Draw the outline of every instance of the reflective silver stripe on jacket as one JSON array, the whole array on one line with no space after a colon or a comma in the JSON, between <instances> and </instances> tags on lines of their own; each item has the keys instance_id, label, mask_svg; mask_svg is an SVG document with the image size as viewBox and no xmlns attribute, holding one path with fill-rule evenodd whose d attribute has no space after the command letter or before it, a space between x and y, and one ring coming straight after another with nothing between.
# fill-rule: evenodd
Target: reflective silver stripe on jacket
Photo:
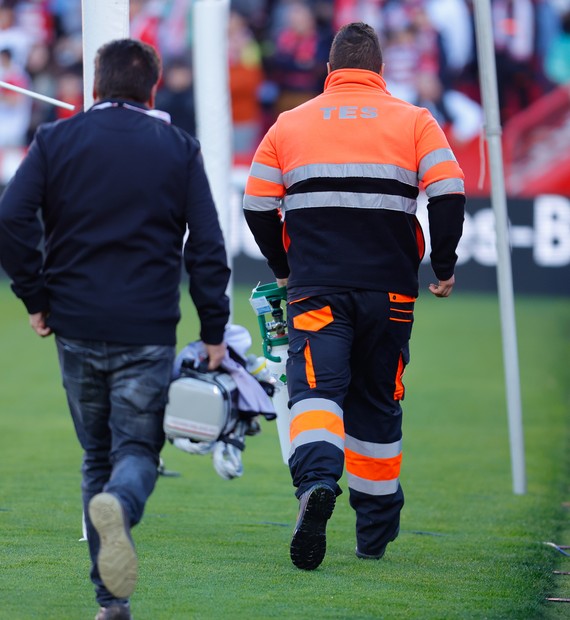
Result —
<instances>
[{"instance_id":1,"label":"reflective silver stripe on jacket","mask_svg":"<svg viewBox=\"0 0 570 620\"><path fill-rule=\"evenodd\" d=\"M418 187L418 176L416 172L395 165L385 164L357 163L346 163L344 164L310 164L298 167L288 172L283 175L283 181L286 187L290 187L295 183L309 179L320 178L342 178L355 177L396 180L414 187Z\"/></svg>"},{"instance_id":2,"label":"reflective silver stripe on jacket","mask_svg":"<svg viewBox=\"0 0 570 620\"><path fill-rule=\"evenodd\" d=\"M310 193L294 194L283 198L284 211L307 208L320 207L335 207L377 209L384 209L404 212L410 214L416 214L417 204L415 199L407 198L400 196L385 194L373 194L353 192L308 192Z\"/></svg>"},{"instance_id":3,"label":"reflective silver stripe on jacket","mask_svg":"<svg viewBox=\"0 0 570 620\"><path fill-rule=\"evenodd\" d=\"M454 178L445 179L432 183L426 187L426 194L428 198L455 193L464 193L464 182L462 179Z\"/></svg>"},{"instance_id":4,"label":"reflective silver stripe on jacket","mask_svg":"<svg viewBox=\"0 0 570 620\"><path fill-rule=\"evenodd\" d=\"M371 495L387 495L395 493L398 489L399 483L399 479L376 481L367 480L354 475L347 472L347 480L349 488Z\"/></svg>"},{"instance_id":5,"label":"reflective silver stripe on jacket","mask_svg":"<svg viewBox=\"0 0 570 620\"><path fill-rule=\"evenodd\" d=\"M282 185L283 183L283 178L282 171L278 168L273 167L260 163L252 162L249 175L262 180Z\"/></svg>"},{"instance_id":6,"label":"reflective silver stripe on jacket","mask_svg":"<svg viewBox=\"0 0 570 620\"><path fill-rule=\"evenodd\" d=\"M245 194L243 198L243 208L252 211L269 211L277 209L281 206L281 198L269 196L270 197L261 197Z\"/></svg>"},{"instance_id":7,"label":"reflective silver stripe on jacket","mask_svg":"<svg viewBox=\"0 0 570 620\"><path fill-rule=\"evenodd\" d=\"M382 459L387 459L396 457L402 452L402 440L391 443L375 443L359 440L347 434L345 435L345 447L353 452L366 457Z\"/></svg>"},{"instance_id":8,"label":"reflective silver stripe on jacket","mask_svg":"<svg viewBox=\"0 0 570 620\"><path fill-rule=\"evenodd\" d=\"M418 174L421 181L424 177L427 171L434 166L440 163L448 161L457 161L453 152L450 148L441 148L430 152L421 159Z\"/></svg>"}]
</instances>

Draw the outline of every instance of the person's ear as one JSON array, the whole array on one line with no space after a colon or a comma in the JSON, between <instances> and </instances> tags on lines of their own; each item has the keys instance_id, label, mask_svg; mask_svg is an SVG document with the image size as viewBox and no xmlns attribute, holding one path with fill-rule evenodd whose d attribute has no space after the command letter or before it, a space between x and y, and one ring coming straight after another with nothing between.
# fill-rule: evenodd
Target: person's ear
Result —
<instances>
[{"instance_id":1,"label":"person's ear","mask_svg":"<svg viewBox=\"0 0 570 620\"><path fill-rule=\"evenodd\" d=\"M155 100L157 88L157 84L152 88L151 93L149 99L147 103L147 104L150 109L154 109L155 105Z\"/></svg>"}]
</instances>

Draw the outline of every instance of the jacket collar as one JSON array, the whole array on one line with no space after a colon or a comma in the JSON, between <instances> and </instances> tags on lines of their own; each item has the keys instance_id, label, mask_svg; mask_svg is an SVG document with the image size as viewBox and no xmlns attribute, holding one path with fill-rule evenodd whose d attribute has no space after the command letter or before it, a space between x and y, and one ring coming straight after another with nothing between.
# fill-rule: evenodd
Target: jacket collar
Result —
<instances>
[{"instance_id":1,"label":"jacket collar","mask_svg":"<svg viewBox=\"0 0 570 620\"><path fill-rule=\"evenodd\" d=\"M146 105L136 102L117 99L106 99L108 100L103 100L96 103L90 108L90 111L102 110L110 108L116 108L120 107L137 112L143 113L149 116L157 118L169 124L171 123L171 119L170 114L164 111L153 109L149 109Z\"/></svg>"},{"instance_id":2,"label":"jacket collar","mask_svg":"<svg viewBox=\"0 0 570 620\"><path fill-rule=\"evenodd\" d=\"M372 71L361 69L346 68L333 71L327 76L324 87L325 91L345 86L363 86L371 88L378 89L382 92L389 95L385 81L381 75Z\"/></svg>"},{"instance_id":3,"label":"jacket collar","mask_svg":"<svg viewBox=\"0 0 570 620\"><path fill-rule=\"evenodd\" d=\"M106 99L103 99L94 103L93 107L99 106L98 109L104 109L108 107L115 107L122 106L126 104L130 107L134 107L139 108L143 111L147 111L149 109L148 106L142 103L131 100L124 99L118 98L110 98Z\"/></svg>"}]
</instances>

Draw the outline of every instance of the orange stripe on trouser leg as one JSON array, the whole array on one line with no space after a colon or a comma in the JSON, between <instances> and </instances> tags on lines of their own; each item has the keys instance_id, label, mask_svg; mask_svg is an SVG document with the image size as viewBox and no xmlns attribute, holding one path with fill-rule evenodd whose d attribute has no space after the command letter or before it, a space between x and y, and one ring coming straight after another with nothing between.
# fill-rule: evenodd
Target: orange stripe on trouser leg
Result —
<instances>
[{"instance_id":1,"label":"orange stripe on trouser leg","mask_svg":"<svg viewBox=\"0 0 570 620\"><path fill-rule=\"evenodd\" d=\"M402 379L404 372L404 366L403 357L401 353L398 362L398 366L395 381L394 400L402 400L405 392L405 388Z\"/></svg>"},{"instance_id":2,"label":"orange stripe on trouser leg","mask_svg":"<svg viewBox=\"0 0 570 620\"><path fill-rule=\"evenodd\" d=\"M367 480L378 481L393 480L399 477L402 457L402 453L390 458L376 458L362 455L345 448L345 456L346 470L351 474Z\"/></svg>"},{"instance_id":3,"label":"orange stripe on trouser leg","mask_svg":"<svg viewBox=\"0 0 570 620\"><path fill-rule=\"evenodd\" d=\"M398 303L406 303L415 302L417 298L412 296L404 295L392 292L388 293L390 301Z\"/></svg>"},{"instance_id":4,"label":"orange stripe on trouser leg","mask_svg":"<svg viewBox=\"0 0 570 620\"><path fill-rule=\"evenodd\" d=\"M310 346L308 340L304 350L305 364L306 376L307 382L310 388L315 388L317 384L316 383L316 378L313 363L311 351Z\"/></svg>"},{"instance_id":5,"label":"orange stripe on trouser leg","mask_svg":"<svg viewBox=\"0 0 570 620\"><path fill-rule=\"evenodd\" d=\"M318 331L334 321L330 306L326 306L322 308L305 312L293 318L293 325L296 329L308 331Z\"/></svg>"},{"instance_id":6,"label":"orange stripe on trouser leg","mask_svg":"<svg viewBox=\"0 0 570 620\"><path fill-rule=\"evenodd\" d=\"M325 410L311 410L298 415L291 421L290 428L290 440L293 441L301 432L312 430L325 430L340 437L344 442L344 427L342 419L333 413Z\"/></svg>"}]
</instances>

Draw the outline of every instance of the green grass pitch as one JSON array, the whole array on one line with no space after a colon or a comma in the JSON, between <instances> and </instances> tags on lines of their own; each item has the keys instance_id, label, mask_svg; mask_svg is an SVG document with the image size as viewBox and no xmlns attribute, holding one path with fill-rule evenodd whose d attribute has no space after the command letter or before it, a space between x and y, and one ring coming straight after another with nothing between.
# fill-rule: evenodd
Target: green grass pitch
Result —
<instances>
[{"instance_id":1,"label":"green grass pitch","mask_svg":"<svg viewBox=\"0 0 570 620\"><path fill-rule=\"evenodd\" d=\"M140 560L140 578L131 604L136 620L241 619L502 619L565 618L570 605L544 602L547 596L570 597L570 576L554 575L552 570L570 571L570 559L542 542L570 543L569 510L570 495L569 404L570 305L567 299L524 297L516 300L528 488L526 495L513 495L498 304L495 296L456 293L449 300L437 300L426 292L419 298L411 347L412 360L405 377L403 486L406 495L401 534L380 562L358 561L354 555L354 516L348 505L348 492L341 495L327 531L328 553L319 570L300 572L289 561L288 544L298 509L288 472L281 459L275 423L262 421L262 435L249 438L243 458L244 477L229 482L217 477L209 456L188 455L166 445L163 455L167 469L180 472L180 477L161 477L134 536ZM65 403L53 340L41 340L30 330L23 305L13 297L5 280L0 286L0 620L93 618L96 608L88 575L88 552L81 538L80 452ZM249 290L237 287L234 296L234 321L249 328L255 340L253 352L261 353L256 319L247 301ZM196 315L183 292L183 319L178 330L180 346L197 337Z\"/></svg>"}]
</instances>

